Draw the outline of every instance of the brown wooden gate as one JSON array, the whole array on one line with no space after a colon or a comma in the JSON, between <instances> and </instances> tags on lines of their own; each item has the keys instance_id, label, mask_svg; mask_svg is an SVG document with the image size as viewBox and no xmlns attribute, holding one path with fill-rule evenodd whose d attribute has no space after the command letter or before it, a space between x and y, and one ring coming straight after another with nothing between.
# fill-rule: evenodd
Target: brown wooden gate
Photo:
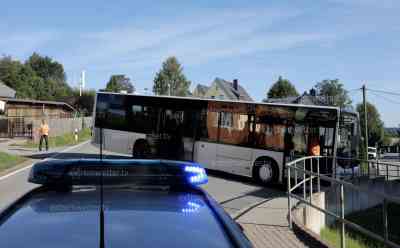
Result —
<instances>
[{"instance_id":1,"label":"brown wooden gate","mask_svg":"<svg viewBox=\"0 0 400 248\"><path fill-rule=\"evenodd\" d=\"M0 137L7 138L21 137L32 138L33 136L33 127L32 123L26 123L25 118L21 117L7 117L9 118L0 119Z\"/></svg>"}]
</instances>

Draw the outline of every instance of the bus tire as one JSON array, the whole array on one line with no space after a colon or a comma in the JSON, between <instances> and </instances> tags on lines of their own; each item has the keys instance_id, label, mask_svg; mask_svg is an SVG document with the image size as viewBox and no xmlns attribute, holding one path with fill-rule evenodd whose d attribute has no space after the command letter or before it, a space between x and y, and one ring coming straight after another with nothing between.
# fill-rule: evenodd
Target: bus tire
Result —
<instances>
[{"instance_id":1,"label":"bus tire","mask_svg":"<svg viewBox=\"0 0 400 248\"><path fill-rule=\"evenodd\" d=\"M279 168L275 160L269 157L258 157L254 163L253 170L253 178L258 182L264 185L268 185L277 182L279 178Z\"/></svg>"},{"instance_id":2,"label":"bus tire","mask_svg":"<svg viewBox=\"0 0 400 248\"><path fill-rule=\"evenodd\" d=\"M144 159L148 158L150 154L150 147L146 139L137 139L135 142L134 147L133 145L132 156L133 158Z\"/></svg>"}]
</instances>

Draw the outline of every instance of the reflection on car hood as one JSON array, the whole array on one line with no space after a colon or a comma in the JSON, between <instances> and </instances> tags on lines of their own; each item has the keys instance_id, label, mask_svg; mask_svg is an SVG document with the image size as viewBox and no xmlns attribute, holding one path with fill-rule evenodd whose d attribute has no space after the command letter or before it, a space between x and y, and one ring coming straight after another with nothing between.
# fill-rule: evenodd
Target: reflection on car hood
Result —
<instances>
[{"instance_id":1,"label":"reflection on car hood","mask_svg":"<svg viewBox=\"0 0 400 248\"><path fill-rule=\"evenodd\" d=\"M135 246L133 247L230 247L228 238L210 210L201 195L164 191L148 191L128 189L104 188L105 225L105 246L114 248ZM52 192L37 193L19 206L16 211L0 225L0 240L10 247L99 247L99 191L92 189L76 189L71 192L60 193Z\"/></svg>"}]
</instances>

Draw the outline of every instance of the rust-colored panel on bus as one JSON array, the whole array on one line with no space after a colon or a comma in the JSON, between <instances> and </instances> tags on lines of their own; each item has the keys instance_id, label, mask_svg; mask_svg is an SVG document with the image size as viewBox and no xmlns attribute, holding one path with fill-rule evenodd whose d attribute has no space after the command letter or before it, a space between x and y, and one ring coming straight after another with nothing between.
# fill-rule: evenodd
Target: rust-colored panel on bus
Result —
<instances>
[{"instance_id":1,"label":"rust-colored panel on bus","mask_svg":"<svg viewBox=\"0 0 400 248\"><path fill-rule=\"evenodd\" d=\"M288 107L271 106L267 105L257 105L255 110L256 114L256 116L268 116L271 118L281 119L288 120L292 120L294 119L295 111L292 109Z\"/></svg>"},{"instance_id":2,"label":"rust-colored panel on bus","mask_svg":"<svg viewBox=\"0 0 400 248\"><path fill-rule=\"evenodd\" d=\"M209 101L208 104L208 111L213 112L222 112L241 113L247 113L251 110L254 105L246 103L234 102L235 103L227 102L223 102Z\"/></svg>"}]
</instances>

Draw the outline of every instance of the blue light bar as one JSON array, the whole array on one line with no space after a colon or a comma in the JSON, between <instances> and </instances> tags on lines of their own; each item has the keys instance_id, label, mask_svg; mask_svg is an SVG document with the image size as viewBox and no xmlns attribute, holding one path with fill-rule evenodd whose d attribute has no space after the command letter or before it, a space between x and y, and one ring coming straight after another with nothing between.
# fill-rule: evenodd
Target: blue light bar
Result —
<instances>
[{"instance_id":1,"label":"blue light bar","mask_svg":"<svg viewBox=\"0 0 400 248\"><path fill-rule=\"evenodd\" d=\"M193 185L197 185L204 184L208 182L208 178L204 168L200 167L201 166L186 165L184 169L185 173L187 174L189 183Z\"/></svg>"}]
</instances>

